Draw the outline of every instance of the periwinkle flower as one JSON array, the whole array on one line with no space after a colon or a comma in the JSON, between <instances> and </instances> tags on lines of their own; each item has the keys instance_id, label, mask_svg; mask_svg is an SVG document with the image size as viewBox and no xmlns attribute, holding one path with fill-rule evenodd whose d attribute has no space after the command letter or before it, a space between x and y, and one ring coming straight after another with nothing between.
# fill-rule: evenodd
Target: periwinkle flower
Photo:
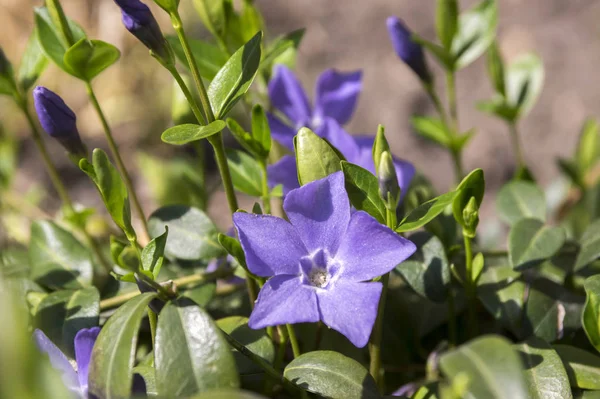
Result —
<instances>
[{"instance_id":1,"label":"periwinkle flower","mask_svg":"<svg viewBox=\"0 0 600 399\"><path fill-rule=\"evenodd\" d=\"M387 19L387 26L390 38L394 49L399 58L409 66L419 77L424 82L429 84L432 80L432 76L427 65L421 45L413 40L411 32L399 18L392 16Z\"/></svg>"},{"instance_id":2,"label":"periwinkle flower","mask_svg":"<svg viewBox=\"0 0 600 399\"><path fill-rule=\"evenodd\" d=\"M89 366L93 347L100 331L100 327L91 327L93 328L79 330L75 336L74 341L75 360L76 366L75 369L66 356L41 330L37 329L34 332L34 339L39 349L47 354L53 367L61 372L63 381L66 387L79 398L88 398L88 378Z\"/></svg>"},{"instance_id":3,"label":"periwinkle flower","mask_svg":"<svg viewBox=\"0 0 600 399\"><path fill-rule=\"evenodd\" d=\"M274 76L269 83L268 90L272 105L289 120L285 122L271 114L267 114L272 137L288 148L293 150L293 137L301 127L307 127L314 131L317 135L328 139L331 134L335 135L335 131L339 126L348 122L354 111L362 85L361 81L362 71L343 73L330 69L323 72L317 80L315 94L315 106L311 106L305 91L292 71L283 65L276 65Z\"/></svg>"},{"instance_id":4,"label":"periwinkle flower","mask_svg":"<svg viewBox=\"0 0 600 399\"><path fill-rule=\"evenodd\" d=\"M357 347L364 347L368 341L376 318L378 305L383 284L371 280L388 272L415 252L416 248L413 243L401 237L363 211L352 212L344 186L344 175L339 171L327 177L307 184L289 192L284 201L284 209L290 222L274 216L242 213L235 213L233 219L250 271L261 277L270 277L261 290L248 324L255 329L290 323L315 322L320 320L329 327L342 333Z\"/></svg>"},{"instance_id":5,"label":"periwinkle flower","mask_svg":"<svg viewBox=\"0 0 600 399\"><path fill-rule=\"evenodd\" d=\"M159 57L165 61L170 59L170 53L166 41L158 24L152 13L147 5L138 0L115 0L115 3L121 8L122 14L122 21L127 30L142 42L145 46Z\"/></svg>"},{"instance_id":6,"label":"periwinkle flower","mask_svg":"<svg viewBox=\"0 0 600 399\"><path fill-rule=\"evenodd\" d=\"M33 91L34 104L38 118L43 129L52 137L58 140L65 149L70 153L80 157L86 157L87 151L81 140L76 124L76 115L65 103L60 96L45 87L37 86Z\"/></svg>"}]
</instances>

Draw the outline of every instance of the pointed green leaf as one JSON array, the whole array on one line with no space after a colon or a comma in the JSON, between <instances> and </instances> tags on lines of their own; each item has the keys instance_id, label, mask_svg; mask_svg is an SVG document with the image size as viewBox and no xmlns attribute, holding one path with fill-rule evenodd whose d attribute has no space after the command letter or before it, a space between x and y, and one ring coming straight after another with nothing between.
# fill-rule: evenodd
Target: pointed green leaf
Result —
<instances>
[{"instance_id":1,"label":"pointed green leaf","mask_svg":"<svg viewBox=\"0 0 600 399\"><path fill-rule=\"evenodd\" d=\"M22 90L26 92L34 85L46 67L48 63L47 59L39 42L39 41L35 27L29 39L25 50L22 56L18 73L18 83Z\"/></svg>"},{"instance_id":2,"label":"pointed green leaf","mask_svg":"<svg viewBox=\"0 0 600 399\"><path fill-rule=\"evenodd\" d=\"M271 132L265 111L259 104L258 104L253 107L252 112L252 136L255 141L259 144L262 150L263 158L267 158L269 154L271 147Z\"/></svg>"},{"instance_id":3,"label":"pointed green leaf","mask_svg":"<svg viewBox=\"0 0 600 399\"><path fill-rule=\"evenodd\" d=\"M377 178L372 173L357 165L342 161L341 165L345 178L345 185L351 204L358 210L362 210L368 213L375 218L381 223L385 223L386 217L386 211L385 204L379 194L379 187Z\"/></svg>"},{"instance_id":4,"label":"pointed green leaf","mask_svg":"<svg viewBox=\"0 0 600 399\"><path fill-rule=\"evenodd\" d=\"M395 231L402 232L412 231L422 227L431 221L453 203L459 191L452 191L430 200L422 204L409 213L399 224Z\"/></svg>"},{"instance_id":5,"label":"pointed green leaf","mask_svg":"<svg viewBox=\"0 0 600 399\"><path fill-rule=\"evenodd\" d=\"M587 227L580 240L580 249L575 262L574 271L579 271L600 257L600 221L595 221Z\"/></svg>"},{"instance_id":6,"label":"pointed green leaf","mask_svg":"<svg viewBox=\"0 0 600 399\"><path fill-rule=\"evenodd\" d=\"M521 56L508 66L506 77L506 100L509 105L517 110L519 118L525 116L535 104L542 90L544 78L544 69L542 61L536 54L526 54Z\"/></svg>"},{"instance_id":7,"label":"pointed green leaf","mask_svg":"<svg viewBox=\"0 0 600 399\"><path fill-rule=\"evenodd\" d=\"M333 173L341 170L340 159L335 150L324 140L307 128L301 128L294 139L294 143L298 173L298 179L301 185L323 178Z\"/></svg>"},{"instance_id":8,"label":"pointed green leaf","mask_svg":"<svg viewBox=\"0 0 600 399\"><path fill-rule=\"evenodd\" d=\"M553 349L557 352L561 359L567 372L571 386L583 389L600 390L600 357L577 347L560 344L558 345L552 345Z\"/></svg>"},{"instance_id":9,"label":"pointed green leaf","mask_svg":"<svg viewBox=\"0 0 600 399\"><path fill-rule=\"evenodd\" d=\"M292 361L284 370L284 377L311 392L324 397L352 399L360 399L381 398L375 382L367 370L358 362L337 352L331 351L316 351L303 354Z\"/></svg>"},{"instance_id":10,"label":"pointed green leaf","mask_svg":"<svg viewBox=\"0 0 600 399\"><path fill-rule=\"evenodd\" d=\"M583 313L582 320L583 327L590 342L599 352L600 350L600 275L594 275L585 280L584 286L586 293L586 301Z\"/></svg>"},{"instance_id":11,"label":"pointed green leaf","mask_svg":"<svg viewBox=\"0 0 600 399\"><path fill-rule=\"evenodd\" d=\"M155 278L157 278L164 260L164 255L168 233L168 227L166 227L164 233L151 240L143 249L141 255L142 266L144 270L152 272Z\"/></svg>"},{"instance_id":12,"label":"pointed green leaf","mask_svg":"<svg viewBox=\"0 0 600 399\"><path fill-rule=\"evenodd\" d=\"M185 397L198 393L220 388L235 388L239 386L239 379L232 353L220 330L205 311L189 299L182 298L167 304L160 314L157 327L156 336L155 363L157 388L159 395L166 397Z\"/></svg>"},{"instance_id":13,"label":"pointed green leaf","mask_svg":"<svg viewBox=\"0 0 600 399\"><path fill-rule=\"evenodd\" d=\"M496 207L500 218L511 226L522 219L529 218L537 219L544 222L546 218L546 204L543 191L534 183L523 181L513 181L503 186L498 193L496 200Z\"/></svg>"},{"instance_id":14,"label":"pointed green leaf","mask_svg":"<svg viewBox=\"0 0 600 399\"><path fill-rule=\"evenodd\" d=\"M223 37L226 29L226 19L224 5L225 2L221 0L216 1L212 0L194 0L194 5L204 26L216 37Z\"/></svg>"},{"instance_id":15,"label":"pointed green leaf","mask_svg":"<svg viewBox=\"0 0 600 399\"><path fill-rule=\"evenodd\" d=\"M161 138L163 142L174 145L181 145L210 137L218 133L224 129L226 125L222 120L216 120L207 125L203 126L195 124L185 124L176 126L169 128L162 133Z\"/></svg>"},{"instance_id":16,"label":"pointed green leaf","mask_svg":"<svg viewBox=\"0 0 600 399\"><path fill-rule=\"evenodd\" d=\"M553 227L544 225L542 221L535 219L528 218L521 220L513 225L510 231L508 240L509 258L512 265L515 270L521 270L535 266L548 259L558 252L564 243L566 238L564 229L560 227Z\"/></svg>"},{"instance_id":17,"label":"pointed green leaf","mask_svg":"<svg viewBox=\"0 0 600 399\"><path fill-rule=\"evenodd\" d=\"M449 148L452 140L450 135L451 131L449 129L439 118L420 116L412 116L411 121L414 128L419 135L435 142L446 148Z\"/></svg>"},{"instance_id":18,"label":"pointed green leaf","mask_svg":"<svg viewBox=\"0 0 600 399\"><path fill-rule=\"evenodd\" d=\"M227 61L228 57L219 47L199 39L188 38L189 45L190 45L192 54L198 66L201 77L211 81ZM173 49L176 57L184 67L189 69L189 67L185 53L178 38L175 36L169 35L165 37Z\"/></svg>"},{"instance_id":19,"label":"pointed green leaf","mask_svg":"<svg viewBox=\"0 0 600 399\"><path fill-rule=\"evenodd\" d=\"M235 189L250 196L258 197L262 196L263 190L262 186L263 176L263 171L258 161L246 153L245 152L233 149L227 149L226 152L227 160Z\"/></svg>"},{"instance_id":20,"label":"pointed green leaf","mask_svg":"<svg viewBox=\"0 0 600 399\"><path fill-rule=\"evenodd\" d=\"M591 118L586 120L583 127L582 127L576 152L575 159L579 169L584 173L587 173L597 162L600 158L600 139L599 134L600 130L600 126L596 120Z\"/></svg>"},{"instance_id":21,"label":"pointed green leaf","mask_svg":"<svg viewBox=\"0 0 600 399\"><path fill-rule=\"evenodd\" d=\"M436 29L438 38L446 50L450 50L455 35L458 27L458 13L459 13L457 0L437 0L436 11Z\"/></svg>"},{"instance_id":22,"label":"pointed green leaf","mask_svg":"<svg viewBox=\"0 0 600 399\"><path fill-rule=\"evenodd\" d=\"M456 60L456 70L461 69L470 64L483 54L492 43L495 37L498 17L497 6L495 0L484 0L466 12L460 15L458 30L452 44L452 53Z\"/></svg>"},{"instance_id":23,"label":"pointed green leaf","mask_svg":"<svg viewBox=\"0 0 600 399\"><path fill-rule=\"evenodd\" d=\"M151 300L156 298L156 293L144 293L133 298L120 307L109 319L102 329L96 341L92 354L89 371L89 394L108 399L127 398L131 396L131 391L133 375L133 369L140 324L142 319L147 314L147 307Z\"/></svg>"},{"instance_id":24,"label":"pointed green leaf","mask_svg":"<svg viewBox=\"0 0 600 399\"><path fill-rule=\"evenodd\" d=\"M227 253L234 257L240 264L245 269L247 269L245 258L245 255L241 246L240 242L236 239L225 234L219 233L218 238L219 243L220 243Z\"/></svg>"}]
</instances>

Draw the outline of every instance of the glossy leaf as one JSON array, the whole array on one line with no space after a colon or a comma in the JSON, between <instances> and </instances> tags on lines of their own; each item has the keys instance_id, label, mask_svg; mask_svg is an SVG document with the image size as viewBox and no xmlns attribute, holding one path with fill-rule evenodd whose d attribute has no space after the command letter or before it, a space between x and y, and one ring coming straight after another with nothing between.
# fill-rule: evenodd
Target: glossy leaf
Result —
<instances>
[{"instance_id":1,"label":"glossy leaf","mask_svg":"<svg viewBox=\"0 0 600 399\"><path fill-rule=\"evenodd\" d=\"M570 399L573 397L569 383L569 379L560 357L552 347L542 339L537 338L533 338L522 344L514 345L514 347L518 352L524 365L524 371L525 381L528 391L527 397L533 399Z\"/></svg>"},{"instance_id":2,"label":"glossy leaf","mask_svg":"<svg viewBox=\"0 0 600 399\"><path fill-rule=\"evenodd\" d=\"M194 0L194 5L204 26L216 37L221 37L224 35L226 27L226 18L224 6L224 1L200 0Z\"/></svg>"},{"instance_id":3,"label":"glossy leaf","mask_svg":"<svg viewBox=\"0 0 600 399\"><path fill-rule=\"evenodd\" d=\"M408 214L400 223L396 229L397 232L405 232L415 230L424 226L445 210L448 206L452 204L459 193L458 191L452 191L430 200L422 204Z\"/></svg>"},{"instance_id":4,"label":"glossy leaf","mask_svg":"<svg viewBox=\"0 0 600 399\"><path fill-rule=\"evenodd\" d=\"M258 161L246 153L245 152L233 149L227 149L226 152L227 160L235 189L250 196L258 197L262 196L262 191L263 171Z\"/></svg>"},{"instance_id":5,"label":"glossy leaf","mask_svg":"<svg viewBox=\"0 0 600 399\"><path fill-rule=\"evenodd\" d=\"M75 291L66 304L66 311L64 323L62 326L62 332L63 342L67 350L67 353L74 357L74 338L78 331L85 328L90 328L99 325L100 301L100 295L98 291L95 287L89 287Z\"/></svg>"},{"instance_id":6,"label":"glossy leaf","mask_svg":"<svg viewBox=\"0 0 600 399\"><path fill-rule=\"evenodd\" d=\"M524 305L525 293L527 288L525 283L519 279L520 274L514 271L509 265L503 266L491 267L484 271L481 276L478 283L478 296L484 306L493 317L498 321L500 325L508 329L515 335L520 336Z\"/></svg>"},{"instance_id":7,"label":"glossy leaf","mask_svg":"<svg viewBox=\"0 0 600 399\"><path fill-rule=\"evenodd\" d=\"M560 227L551 227L546 225L540 220L527 218L529 219L523 219L512 226L509 235L509 258L512 265L515 270L522 270L536 265L551 257L558 252L564 243L566 238L564 230Z\"/></svg>"},{"instance_id":8,"label":"glossy leaf","mask_svg":"<svg viewBox=\"0 0 600 399\"><path fill-rule=\"evenodd\" d=\"M107 68L116 62L120 57L120 51L114 46L100 40L89 40L86 38L82 38L66 51L63 58L64 65L70 69L72 74L81 79L89 82Z\"/></svg>"},{"instance_id":9,"label":"glossy leaf","mask_svg":"<svg viewBox=\"0 0 600 399\"><path fill-rule=\"evenodd\" d=\"M195 124L186 124L174 126L164 131L161 136L163 142L174 145L181 145L210 137L218 133L224 129L226 125L224 121L217 120L207 125L203 126Z\"/></svg>"},{"instance_id":10,"label":"glossy leaf","mask_svg":"<svg viewBox=\"0 0 600 399\"><path fill-rule=\"evenodd\" d=\"M148 303L157 297L155 293L144 293L133 298L120 307L109 319L102 329L95 343L91 358L89 374L89 391L92 395L108 399L126 398L130 397L136 348L139 330L142 318L146 315Z\"/></svg>"},{"instance_id":11,"label":"glossy leaf","mask_svg":"<svg viewBox=\"0 0 600 399\"><path fill-rule=\"evenodd\" d=\"M521 337L526 338L533 336L541 338L548 342L553 342L558 338L564 325L564 318L565 314L564 307L560 310L561 305L555 297L557 293L543 287L543 279L538 282L535 282L528 287L527 294L527 299L522 326Z\"/></svg>"},{"instance_id":12,"label":"glossy leaf","mask_svg":"<svg viewBox=\"0 0 600 399\"><path fill-rule=\"evenodd\" d=\"M141 262L144 270L152 272L153 273L155 280L158 276L164 260L164 255L168 233L168 227L164 233L154 238L143 248L141 255Z\"/></svg>"},{"instance_id":13,"label":"glossy leaf","mask_svg":"<svg viewBox=\"0 0 600 399\"><path fill-rule=\"evenodd\" d=\"M36 221L31 226L31 234L29 250L29 259L31 267L31 278L40 284L53 289L77 289L91 284L93 276L93 259L89 250L82 244L68 231L60 227L52 221Z\"/></svg>"},{"instance_id":14,"label":"glossy leaf","mask_svg":"<svg viewBox=\"0 0 600 399\"><path fill-rule=\"evenodd\" d=\"M600 352L600 275L595 275L587 278L585 281L584 286L586 293L586 301L583 313L582 322L585 332L591 344Z\"/></svg>"},{"instance_id":15,"label":"glossy leaf","mask_svg":"<svg viewBox=\"0 0 600 399\"><path fill-rule=\"evenodd\" d=\"M600 357L584 350L573 346L565 345L553 345L553 349L557 352L561 359L567 372L571 386L583 389L600 390Z\"/></svg>"},{"instance_id":16,"label":"glossy leaf","mask_svg":"<svg viewBox=\"0 0 600 399\"><path fill-rule=\"evenodd\" d=\"M216 75L208 88L208 94L214 115L216 119L223 119L226 115L243 95L247 92L258 70L261 54L261 47L262 32L259 32L243 46L234 53Z\"/></svg>"},{"instance_id":17,"label":"glossy leaf","mask_svg":"<svg viewBox=\"0 0 600 399\"><path fill-rule=\"evenodd\" d=\"M223 252L222 248L217 240L217 232L216 228L208 216L202 211L196 208L179 205L171 205L159 209L152 214L149 219L149 232L152 237L156 237L164 233L165 226L169 228L169 233L164 254L184 260L189 260L210 259L221 256Z\"/></svg>"},{"instance_id":18,"label":"glossy leaf","mask_svg":"<svg viewBox=\"0 0 600 399\"><path fill-rule=\"evenodd\" d=\"M188 38L189 45L190 45L192 54L195 60L202 77L208 80L213 80L215 76L227 61L228 57L220 48L215 45L199 39ZM179 40L176 36L171 36L169 35L165 37L173 49L176 57L185 68L189 68L186 56Z\"/></svg>"},{"instance_id":19,"label":"glossy leaf","mask_svg":"<svg viewBox=\"0 0 600 399\"><path fill-rule=\"evenodd\" d=\"M237 239L221 233L219 233L218 237L218 241L228 254L235 258L246 270L247 268L246 266L245 255L242 248L240 243Z\"/></svg>"},{"instance_id":20,"label":"glossy leaf","mask_svg":"<svg viewBox=\"0 0 600 399\"><path fill-rule=\"evenodd\" d=\"M72 353L73 344L72 340L70 343L65 340L63 334L63 325L67 316L67 304L76 291L68 290L59 290L51 293L42 298L38 304L31 309L35 311L33 321L34 326L44 332L49 339L65 352L70 348Z\"/></svg>"},{"instance_id":21,"label":"glossy leaf","mask_svg":"<svg viewBox=\"0 0 600 399\"><path fill-rule=\"evenodd\" d=\"M272 364L275 358L275 349L271 340L264 329L258 330L251 329L247 324L248 318L240 316L230 316L216 321L216 325L226 333L230 335L236 340L252 352ZM237 366L237 370L241 375L250 374L256 374L264 371L261 367L234 349L232 349Z\"/></svg>"},{"instance_id":22,"label":"glossy leaf","mask_svg":"<svg viewBox=\"0 0 600 399\"><path fill-rule=\"evenodd\" d=\"M534 183L523 181L513 181L503 186L498 193L496 201L496 208L501 219L510 225L513 225L522 219L529 218L545 221L546 217L546 204L543 191Z\"/></svg>"},{"instance_id":23,"label":"glossy leaf","mask_svg":"<svg viewBox=\"0 0 600 399\"><path fill-rule=\"evenodd\" d=\"M417 251L407 260L396 266L395 271L401 275L404 279L418 294L435 302L444 302L447 298L448 285L450 281L450 270L444 247L440 240L437 237L426 232L419 232L409 236L409 240L413 242L417 247Z\"/></svg>"},{"instance_id":24,"label":"glossy leaf","mask_svg":"<svg viewBox=\"0 0 600 399\"><path fill-rule=\"evenodd\" d=\"M440 358L440 368L451 381L464 374L468 379L467 392L466 396L476 398L504 399L527 398L527 389L524 378L522 364L516 352L512 347L509 341L499 336L487 335L470 341L454 350L444 353Z\"/></svg>"},{"instance_id":25,"label":"glossy leaf","mask_svg":"<svg viewBox=\"0 0 600 399\"><path fill-rule=\"evenodd\" d=\"M377 177L367 170L357 165L342 160L341 167L345 177L345 185L351 204L358 210L362 210L368 213L379 221L380 223L385 224L386 218L386 211L385 204L379 193L379 187Z\"/></svg>"},{"instance_id":26,"label":"glossy leaf","mask_svg":"<svg viewBox=\"0 0 600 399\"><path fill-rule=\"evenodd\" d=\"M41 46L35 28L28 41L24 52L22 56L18 72L18 84L25 93L33 86L47 66L48 61Z\"/></svg>"},{"instance_id":27,"label":"glossy leaf","mask_svg":"<svg viewBox=\"0 0 600 399\"><path fill-rule=\"evenodd\" d=\"M360 363L337 352L331 351L316 351L303 354L288 364L284 371L284 377L311 392L326 397L352 399L359 399L380 398L375 382L369 373Z\"/></svg>"},{"instance_id":28,"label":"glossy leaf","mask_svg":"<svg viewBox=\"0 0 600 399\"><path fill-rule=\"evenodd\" d=\"M483 54L492 43L495 37L498 18L496 0L484 0L466 12L460 15L458 30L452 44L452 53L455 58L455 69L461 69L470 64Z\"/></svg>"},{"instance_id":29,"label":"glossy leaf","mask_svg":"<svg viewBox=\"0 0 600 399\"><path fill-rule=\"evenodd\" d=\"M446 148L450 148L452 140L450 134L451 133L446 125L438 118L422 116L412 116L411 122L415 130L419 135L435 142Z\"/></svg>"},{"instance_id":30,"label":"glossy leaf","mask_svg":"<svg viewBox=\"0 0 600 399\"><path fill-rule=\"evenodd\" d=\"M258 158L263 158L264 152L262 145L257 141L253 137L250 133L246 132L239 123L232 118L227 118L226 122L229 130L233 136L243 148L253 155Z\"/></svg>"},{"instance_id":31,"label":"glossy leaf","mask_svg":"<svg viewBox=\"0 0 600 399\"><path fill-rule=\"evenodd\" d=\"M341 170L340 159L337 153L331 146L331 145L307 128L301 128L298 133L294 138L294 143L298 173L298 179L301 185L323 178L333 173Z\"/></svg>"},{"instance_id":32,"label":"glossy leaf","mask_svg":"<svg viewBox=\"0 0 600 399\"><path fill-rule=\"evenodd\" d=\"M525 116L535 104L542 90L544 78L544 69L542 61L537 55L531 54L525 54L517 59L508 66L506 73L506 100L509 106L513 107L518 110L518 116L521 117Z\"/></svg>"},{"instance_id":33,"label":"glossy leaf","mask_svg":"<svg viewBox=\"0 0 600 399\"><path fill-rule=\"evenodd\" d=\"M229 347L219 329L205 311L189 299L184 298L167 304L160 314L156 334L155 364L157 388L159 395L167 397L185 397L198 393L220 388L235 388L239 386L239 379L234 359Z\"/></svg>"},{"instance_id":34,"label":"glossy leaf","mask_svg":"<svg viewBox=\"0 0 600 399\"><path fill-rule=\"evenodd\" d=\"M595 221L589 225L583 234L580 240L580 249L577 255L574 268L574 271L578 271L584 268L597 259L600 258L600 221Z\"/></svg>"}]
</instances>

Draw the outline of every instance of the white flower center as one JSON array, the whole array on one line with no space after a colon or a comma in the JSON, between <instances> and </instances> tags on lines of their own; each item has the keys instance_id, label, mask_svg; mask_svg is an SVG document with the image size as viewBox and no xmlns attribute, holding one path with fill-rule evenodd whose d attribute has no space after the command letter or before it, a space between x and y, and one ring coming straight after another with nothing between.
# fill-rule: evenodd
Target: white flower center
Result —
<instances>
[{"instance_id":1,"label":"white flower center","mask_svg":"<svg viewBox=\"0 0 600 399\"><path fill-rule=\"evenodd\" d=\"M311 285L321 288L328 284L327 283L329 278L327 271L323 269L317 268L315 268L310 271L308 278Z\"/></svg>"}]
</instances>

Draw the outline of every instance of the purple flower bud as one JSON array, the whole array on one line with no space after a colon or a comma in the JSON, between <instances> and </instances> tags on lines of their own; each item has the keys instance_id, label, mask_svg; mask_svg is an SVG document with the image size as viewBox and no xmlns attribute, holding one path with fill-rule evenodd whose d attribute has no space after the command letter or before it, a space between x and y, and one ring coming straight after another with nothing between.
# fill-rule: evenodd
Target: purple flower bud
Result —
<instances>
[{"instance_id":1,"label":"purple flower bud","mask_svg":"<svg viewBox=\"0 0 600 399\"><path fill-rule=\"evenodd\" d=\"M418 75L421 80L427 83L431 82L432 78L426 63L422 47L411 38L412 33L410 31L400 19L396 17L389 17L387 20L388 31L395 51L402 61L403 61Z\"/></svg>"},{"instance_id":2,"label":"purple flower bud","mask_svg":"<svg viewBox=\"0 0 600 399\"><path fill-rule=\"evenodd\" d=\"M122 21L127 30L140 40L144 45L162 59L166 60L170 58L170 53L167 47L165 39L157 22L148 6L138 0L115 0L115 3L122 9Z\"/></svg>"},{"instance_id":3,"label":"purple flower bud","mask_svg":"<svg viewBox=\"0 0 600 399\"><path fill-rule=\"evenodd\" d=\"M87 151L80 138L76 125L76 116L74 113L57 94L42 86L38 86L33 90L34 104L38 118L43 129L52 137L58 140L68 152L78 156L86 157Z\"/></svg>"}]
</instances>

